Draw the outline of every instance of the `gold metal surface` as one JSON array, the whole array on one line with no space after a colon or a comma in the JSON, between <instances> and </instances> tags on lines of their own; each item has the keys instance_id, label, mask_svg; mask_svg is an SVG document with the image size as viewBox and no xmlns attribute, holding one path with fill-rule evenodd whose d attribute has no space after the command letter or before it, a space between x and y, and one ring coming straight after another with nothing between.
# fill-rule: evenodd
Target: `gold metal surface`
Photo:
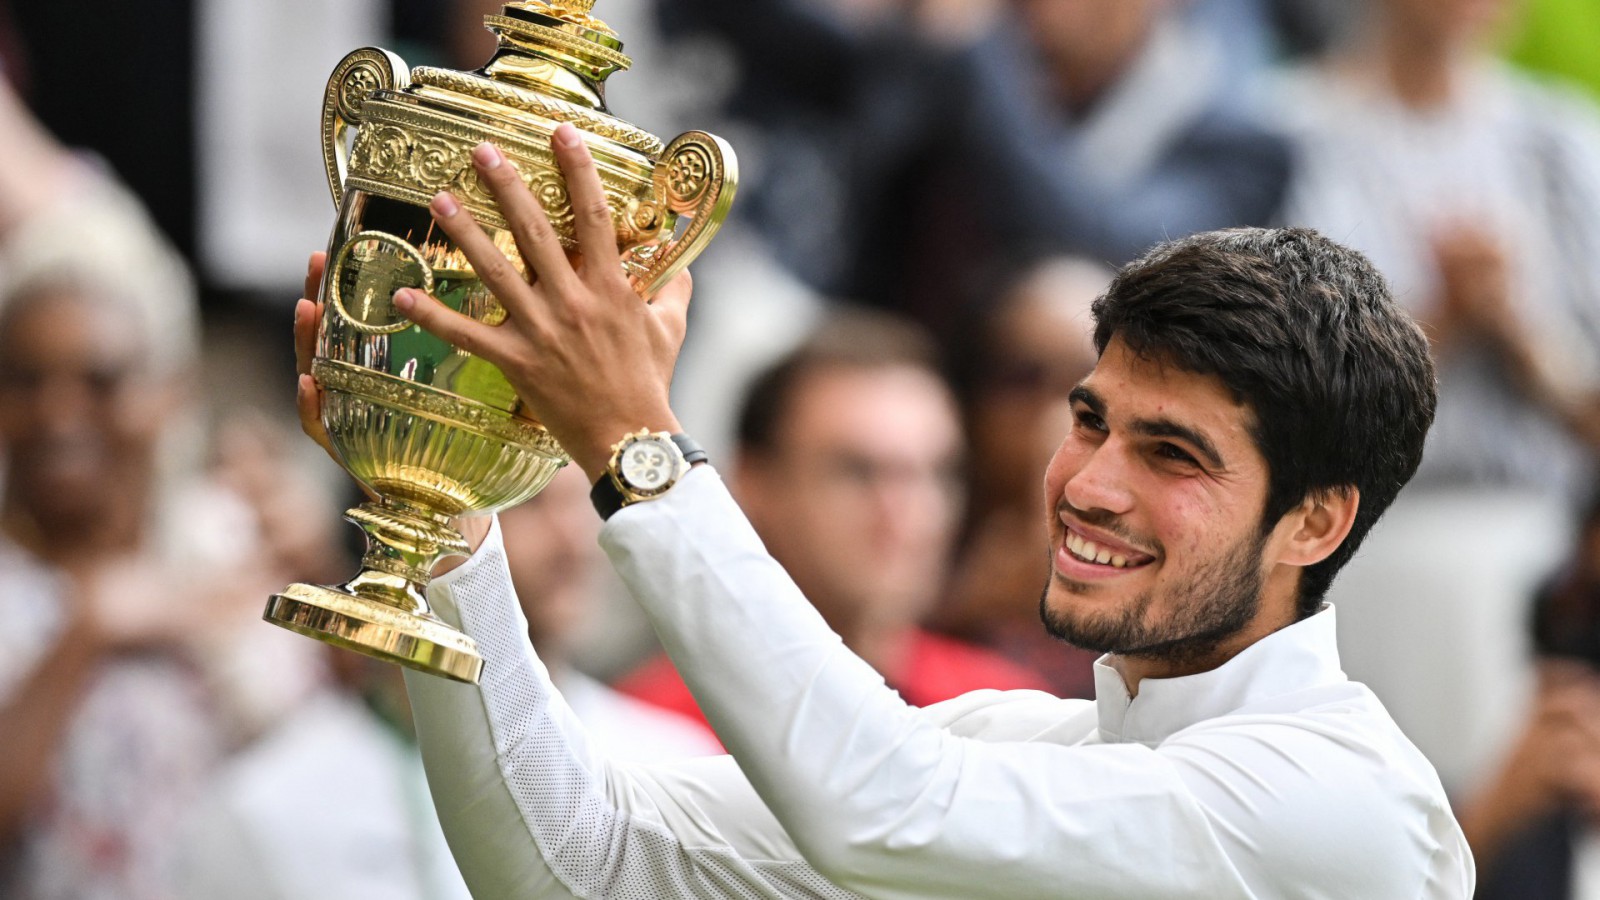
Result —
<instances>
[{"instance_id":1,"label":"gold metal surface","mask_svg":"<svg viewBox=\"0 0 1600 900\"><path fill-rule=\"evenodd\" d=\"M477 73L408 67L396 54L377 48L356 49L335 67L325 92L322 124L325 171L338 214L321 291L324 307L312 373L324 391L323 422L342 465L378 499L346 513L366 533L368 548L357 577L340 586L293 585L270 600L265 618L286 628L403 665L465 681L476 681L481 664L472 641L433 616L423 594L436 561L468 549L449 517L493 512L525 501L543 488L568 459L557 443L527 412L501 371L416 327L394 309L391 295L399 287L421 287L466 316L497 325L506 314L456 246L435 227L426 205L441 189L453 192L520 269L513 239L493 199L476 178L469 151L488 140L503 148L550 217L564 247L577 249L570 199L549 145L560 123L577 126L593 154L609 200L625 271L642 297L649 298L703 250L728 213L737 186L737 162L725 141L703 132L689 132L668 143L611 115L604 103L604 79L631 65L616 34L592 14L593 0L520 0L485 20L500 42L495 56Z\"/></svg>"}]
</instances>

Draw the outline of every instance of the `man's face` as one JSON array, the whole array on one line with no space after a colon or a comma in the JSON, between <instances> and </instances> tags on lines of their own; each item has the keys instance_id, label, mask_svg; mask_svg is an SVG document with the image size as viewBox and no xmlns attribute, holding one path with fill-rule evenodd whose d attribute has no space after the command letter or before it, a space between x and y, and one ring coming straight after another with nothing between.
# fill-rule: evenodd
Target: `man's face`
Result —
<instances>
[{"instance_id":1,"label":"man's face","mask_svg":"<svg viewBox=\"0 0 1600 900\"><path fill-rule=\"evenodd\" d=\"M914 621L932 600L942 581L960 506L958 479L961 439L955 411L946 387L931 374L909 367L835 368L810 372L798 383L772 452L747 450L738 469L738 496L771 551L835 628L843 631L864 620Z\"/></svg>"},{"instance_id":2,"label":"man's face","mask_svg":"<svg viewBox=\"0 0 1600 900\"><path fill-rule=\"evenodd\" d=\"M172 390L149 375L143 359L146 348L129 319L115 305L64 291L53 291L24 298L0 330L0 437L8 461L7 488L34 515L52 518L93 515L111 499L144 488L153 474L155 444L172 406Z\"/></svg>"},{"instance_id":3,"label":"man's face","mask_svg":"<svg viewBox=\"0 0 1600 900\"><path fill-rule=\"evenodd\" d=\"M1216 377L1196 375L1134 354L1114 338L1093 372L1074 393L1072 427L1046 470L1045 495L1052 568L1040 608L1051 632L1081 647L1128 656L1181 660L1202 657L1255 621L1261 611L1264 537L1260 526L1268 485L1268 469L1249 432L1253 416Z\"/></svg>"}]
</instances>

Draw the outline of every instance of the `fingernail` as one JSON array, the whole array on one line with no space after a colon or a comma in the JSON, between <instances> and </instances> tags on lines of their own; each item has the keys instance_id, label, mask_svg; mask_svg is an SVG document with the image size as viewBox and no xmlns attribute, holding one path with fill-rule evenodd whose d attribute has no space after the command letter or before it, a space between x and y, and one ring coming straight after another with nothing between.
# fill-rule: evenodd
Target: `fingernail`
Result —
<instances>
[{"instance_id":1,"label":"fingernail","mask_svg":"<svg viewBox=\"0 0 1600 900\"><path fill-rule=\"evenodd\" d=\"M396 291L393 297L394 305L403 312L409 312L414 308L416 301L412 291L406 288L403 288Z\"/></svg>"},{"instance_id":2,"label":"fingernail","mask_svg":"<svg viewBox=\"0 0 1600 900\"><path fill-rule=\"evenodd\" d=\"M486 142L476 146L472 153L474 159L482 169L495 169L503 162L503 157L498 148Z\"/></svg>"},{"instance_id":3,"label":"fingernail","mask_svg":"<svg viewBox=\"0 0 1600 900\"><path fill-rule=\"evenodd\" d=\"M569 123L562 123L554 130L554 138L558 144L569 149L578 147L582 142L581 136L575 127Z\"/></svg>"},{"instance_id":4,"label":"fingernail","mask_svg":"<svg viewBox=\"0 0 1600 900\"><path fill-rule=\"evenodd\" d=\"M460 209L459 205L453 196L448 192L440 192L431 200L431 206L435 213L443 217L454 216Z\"/></svg>"}]
</instances>

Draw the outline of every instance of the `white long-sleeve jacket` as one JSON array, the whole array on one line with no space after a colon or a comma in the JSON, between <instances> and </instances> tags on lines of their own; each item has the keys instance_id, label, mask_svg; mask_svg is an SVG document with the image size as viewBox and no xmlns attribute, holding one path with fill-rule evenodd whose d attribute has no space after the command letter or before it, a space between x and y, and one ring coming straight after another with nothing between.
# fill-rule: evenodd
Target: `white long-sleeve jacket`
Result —
<instances>
[{"instance_id":1,"label":"white long-sleeve jacket","mask_svg":"<svg viewBox=\"0 0 1600 900\"><path fill-rule=\"evenodd\" d=\"M477 687L407 673L435 805L460 868L477 897L690 898L1208 898L1469 898L1474 887L1471 857L1433 769L1397 729L1374 696L1339 670L1331 609L1268 636L1213 672L1144 683L1132 700L1113 668L1097 666L1097 701L1067 701L1036 692L979 692L921 710L909 707L833 634L763 547L711 468L701 466L660 500L628 507L610 519L600 538L731 755L644 768L610 762L592 748L526 640L497 527L470 561L435 582L431 595L439 614L476 639L487 663Z\"/></svg>"}]
</instances>

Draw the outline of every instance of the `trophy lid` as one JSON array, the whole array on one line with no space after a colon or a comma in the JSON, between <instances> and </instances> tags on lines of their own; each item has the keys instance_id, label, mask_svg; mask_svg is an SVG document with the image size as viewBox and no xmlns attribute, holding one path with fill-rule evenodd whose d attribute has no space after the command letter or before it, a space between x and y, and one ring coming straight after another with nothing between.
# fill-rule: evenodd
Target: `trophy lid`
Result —
<instances>
[{"instance_id":1,"label":"trophy lid","mask_svg":"<svg viewBox=\"0 0 1600 900\"><path fill-rule=\"evenodd\" d=\"M546 120L565 121L653 159L664 149L660 139L609 114L604 102L604 81L611 73L631 67L631 60L622 53L623 42L609 26L591 14L595 0L514 0L503 5L502 14L485 16L485 25L498 36L499 48L492 59L476 72L466 72L422 66L411 71L413 90L447 92L433 97L447 102L492 103L502 110L501 117L525 112Z\"/></svg>"}]
</instances>

